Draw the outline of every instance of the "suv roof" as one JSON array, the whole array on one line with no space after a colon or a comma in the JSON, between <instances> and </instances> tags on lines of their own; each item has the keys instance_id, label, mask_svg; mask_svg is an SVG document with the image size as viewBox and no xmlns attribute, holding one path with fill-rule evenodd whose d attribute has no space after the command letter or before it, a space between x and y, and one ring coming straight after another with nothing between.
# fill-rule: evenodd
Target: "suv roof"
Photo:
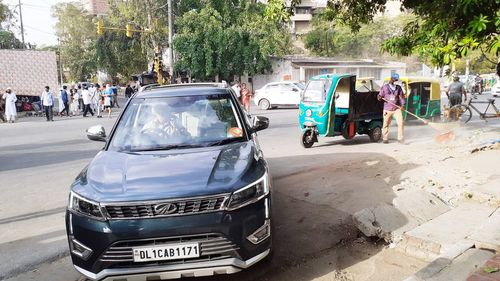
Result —
<instances>
[{"instance_id":1,"label":"suv roof","mask_svg":"<svg viewBox=\"0 0 500 281\"><path fill-rule=\"evenodd\" d=\"M186 83L184 84L180 84L164 85L152 87L145 90L141 92L137 93L135 97L142 98L146 98L164 97L168 95L182 96L193 95L205 94L209 93L213 94L220 93L228 93L228 86L223 83Z\"/></svg>"}]
</instances>

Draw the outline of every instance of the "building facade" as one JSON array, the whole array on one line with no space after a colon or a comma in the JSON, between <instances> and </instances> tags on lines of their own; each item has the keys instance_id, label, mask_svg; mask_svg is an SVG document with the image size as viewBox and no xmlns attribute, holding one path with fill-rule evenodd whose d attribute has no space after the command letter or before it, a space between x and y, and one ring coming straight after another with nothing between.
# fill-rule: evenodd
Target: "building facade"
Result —
<instances>
[{"instance_id":1,"label":"building facade","mask_svg":"<svg viewBox=\"0 0 500 281\"><path fill-rule=\"evenodd\" d=\"M273 68L272 73L261 75L257 75L253 77L253 88L258 89L270 82L284 81L288 80L306 82L312 77L317 75L331 73L335 74L342 73L354 74L358 77L371 77L377 82L381 83L384 78L388 77L393 73L397 73L403 76L406 75L406 64L401 62L379 62L372 60L341 60L333 58L301 57L302 56L289 56L282 59L275 59L273 62Z\"/></svg>"},{"instance_id":2,"label":"building facade","mask_svg":"<svg viewBox=\"0 0 500 281\"><path fill-rule=\"evenodd\" d=\"M313 16L321 12L325 8L327 4L327 0L303 0L293 9L294 15L290 19L290 28L292 35L302 35L308 33L312 28L312 20ZM289 6L290 1L287 1Z\"/></svg>"},{"instance_id":3,"label":"building facade","mask_svg":"<svg viewBox=\"0 0 500 281\"><path fill-rule=\"evenodd\" d=\"M92 15L106 15L109 11L109 5L108 0L81 0L82 3L87 11Z\"/></svg>"}]
</instances>

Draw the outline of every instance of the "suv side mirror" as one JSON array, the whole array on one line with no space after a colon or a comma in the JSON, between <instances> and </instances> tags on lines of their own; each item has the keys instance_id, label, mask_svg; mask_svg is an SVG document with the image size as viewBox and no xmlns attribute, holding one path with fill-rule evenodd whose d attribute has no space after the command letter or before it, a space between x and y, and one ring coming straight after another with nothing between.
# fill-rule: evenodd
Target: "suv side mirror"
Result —
<instances>
[{"instance_id":1,"label":"suv side mirror","mask_svg":"<svg viewBox=\"0 0 500 281\"><path fill-rule=\"evenodd\" d=\"M268 128L269 124L269 120L267 117L259 116L255 116L253 119L253 128L252 128L254 132L260 131L265 129Z\"/></svg>"},{"instance_id":2,"label":"suv side mirror","mask_svg":"<svg viewBox=\"0 0 500 281\"><path fill-rule=\"evenodd\" d=\"M101 125L97 125L91 127L86 130L87 136L89 140L106 142L106 135L104 127Z\"/></svg>"},{"instance_id":3,"label":"suv side mirror","mask_svg":"<svg viewBox=\"0 0 500 281\"><path fill-rule=\"evenodd\" d=\"M296 88L291 89L295 92L296 92L300 91Z\"/></svg>"}]
</instances>

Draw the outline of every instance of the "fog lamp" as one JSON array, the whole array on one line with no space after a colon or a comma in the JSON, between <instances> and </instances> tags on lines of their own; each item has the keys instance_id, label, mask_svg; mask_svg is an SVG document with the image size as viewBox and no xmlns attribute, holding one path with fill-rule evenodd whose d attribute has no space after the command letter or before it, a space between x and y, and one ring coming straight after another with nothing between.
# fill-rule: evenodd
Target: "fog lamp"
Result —
<instances>
[{"instance_id":1,"label":"fog lamp","mask_svg":"<svg viewBox=\"0 0 500 281\"><path fill-rule=\"evenodd\" d=\"M260 243L269 237L270 237L271 233L270 220L266 218L264 225L263 225L253 233L247 237L247 241L248 240L255 245Z\"/></svg>"},{"instance_id":2,"label":"fog lamp","mask_svg":"<svg viewBox=\"0 0 500 281\"><path fill-rule=\"evenodd\" d=\"M71 238L70 241L70 247L71 253L72 253L81 258L84 260L86 260L89 258L93 251L89 248L84 245L84 244L73 238Z\"/></svg>"}]
</instances>

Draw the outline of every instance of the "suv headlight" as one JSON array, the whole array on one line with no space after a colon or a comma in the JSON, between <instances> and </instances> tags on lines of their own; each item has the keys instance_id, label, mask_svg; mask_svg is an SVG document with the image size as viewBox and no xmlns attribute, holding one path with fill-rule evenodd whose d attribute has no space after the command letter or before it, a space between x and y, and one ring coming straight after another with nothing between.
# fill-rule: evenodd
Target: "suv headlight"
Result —
<instances>
[{"instance_id":1,"label":"suv headlight","mask_svg":"<svg viewBox=\"0 0 500 281\"><path fill-rule=\"evenodd\" d=\"M101 220L105 220L100 207L98 203L91 201L80 196L71 191L69 201L69 210L73 212L87 216L96 219Z\"/></svg>"},{"instance_id":2,"label":"suv headlight","mask_svg":"<svg viewBox=\"0 0 500 281\"><path fill-rule=\"evenodd\" d=\"M256 202L266 196L269 192L268 176L267 173L265 175L255 182L236 191L232 194L227 207L228 210L232 210L240 208Z\"/></svg>"}]
</instances>

